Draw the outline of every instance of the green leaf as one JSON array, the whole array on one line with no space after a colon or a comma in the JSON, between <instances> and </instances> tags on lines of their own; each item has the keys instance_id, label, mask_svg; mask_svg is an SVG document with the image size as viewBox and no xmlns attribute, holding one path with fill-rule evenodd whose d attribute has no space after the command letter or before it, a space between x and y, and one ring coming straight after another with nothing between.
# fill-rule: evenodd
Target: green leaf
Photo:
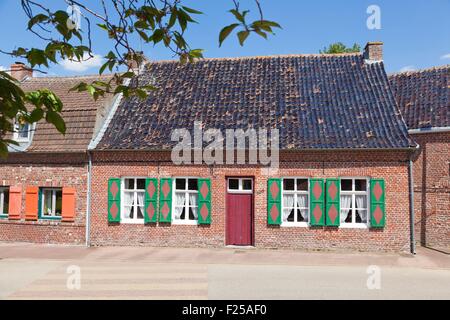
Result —
<instances>
[{"instance_id":1,"label":"green leaf","mask_svg":"<svg viewBox=\"0 0 450 320\"><path fill-rule=\"evenodd\" d=\"M242 31L241 31L237 33L237 34L239 41L239 42L242 47L245 41L249 35L250 32L246 30Z\"/></svg>"},{"instance_id":2,"label":"green leaf","mask_svg":"<svg viewBox=\"0 0 450 320\"><path fill-rule=\"evenodd\" d=\"M184 6L182 6L183 10L185 10L187 12L194 14L203 14L203 12L198 11L194 9Z\"/></svg>"},{"instance_id":3,"label":"green leaf","mask_svg":"<svg viewBox=\"0 0 450 320\"><path fill-rule=\"evenodd\" d=\"M57 130L61 133L65 134L66 130L66 126L64 121L60 115L56 112L52 111L48 111L46 115L46 121L54 125Z\"/></svg>"},{"instance_id":4,"label":"green leaf","mask_svg":"<svg viewBox=\"0 0 450 320\"><path fill-rule=\"evenodd\" d=\"M220 32L219 37L219 46L221 46L223 42L236 27L240 25L236 23L237 24L232 24L223 28Z\"/></svg>"},{"instance_id":5,"label":"green leaf","mask_svg":"<svg viewBox=\"0 0 450 320\"><path fill-rule=\"evenodd\" d=\"M37 15L30 19L28 23L28 29L30 29L35 25L39 23L45 22L49 20L49 17L47 15L43 14L37 14Z\"/></svg>"},{"instance_id":6,"label":"green leaf","mask_svg":"<svg viewBox=\"0 0 450 320\"><path fill-rule=\"evenodd\" d=\"M230 12L234 15L236 19L242 23L245 23L245 16L246 12L245 11L242 15L238 10L235 9L230 10L228 11Z\"/></svg>"},{"instance_id":7,"label":"green leaf","mask_svg":"<svg viewBox=\"0 0 450 320\"><path fill-rule=\"evenodd\" d=\"M35 108L31 113L29 119L31 123L37 122L42 119L44 115L44 111L40 108Z\"/></svg>"}]
</instances>

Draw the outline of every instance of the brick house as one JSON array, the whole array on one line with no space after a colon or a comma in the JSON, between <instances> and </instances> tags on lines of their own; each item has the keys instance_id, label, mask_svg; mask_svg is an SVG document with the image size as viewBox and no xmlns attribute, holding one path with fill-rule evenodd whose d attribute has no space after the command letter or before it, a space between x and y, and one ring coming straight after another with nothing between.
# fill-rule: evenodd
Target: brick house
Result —
<instances>
[{"instance_id":1,"label":"brick house","mask_svg":"<svg viewBox=\"0 0 450 320\"><path fill-rule=\"evenodd\" d=\"M85 244L88 182L88 161L87 148L94 134L99 128L104 115L111 104L111 98L100 99L96 102L84 93L68 92L71 88L81 81L89 82L100 77L56 77L32 78L32 72L23 65L18 63L11 66L11 75L19 80L24 91L31 91L44 88L52 89L60 98L64 105L62 115L65 120L67 129L65 136L58 133L55 128L43 121L33 126L16 126L12 138L19 142L19 146L11 146L8 159L0 159L0 241L21 241L43 243L58 243Z\"/></svg>"},{"instance_id":2,"label":"brick house","mask_svg":"<svg viewBox=\"0 0 450 320\"><path fill-rule=\"evenodd\" d=\"M152 62L146 65L139 81L157 86L160 90L151 93L145 102L134 98L123 99L113 106L99 134L92 145L92 197L90 239L92 245L215 246L237 245L273 248L339 249L396 251L408 249L410 244L410 217L408 165L416 146L396 105L383 65L381 43L369 43L363 53L332 55L299 55L237 58L205 59L194 64L182 65L173 61ZM171 153L178 142L171 139L174 129L183 129L195 137L196 123L200 123L204 133L211 128L223 134L227 129L258 130L279 129L279 165L274 169L260 163L253 164L189 162L175 164ZM206 147L201 134L199 147ZM233 160L239 150L231 150ZM249 151L244 160L252 158Z\"/></svg>"},{"instance_id":3,"label":"brick house","mask_svg":"<svg viewBox=\"0 0 450 320\"><path fill-rule=\"evenodd\" d=\"M423 70L389 75L390 82L395 97L408 127L410 135L419 145L420 149L416 156L414 164L414 199L416 239L423 245L443 248L450 247L450 80L450 65Z\"/></svg>"}]
</instances>

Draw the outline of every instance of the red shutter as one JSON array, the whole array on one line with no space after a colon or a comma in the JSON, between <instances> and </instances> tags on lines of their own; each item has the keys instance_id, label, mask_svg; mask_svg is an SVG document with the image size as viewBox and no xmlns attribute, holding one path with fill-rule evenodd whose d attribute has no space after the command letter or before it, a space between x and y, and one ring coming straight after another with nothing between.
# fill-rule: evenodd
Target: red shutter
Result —
<instances>
[{"instance_id":1,"label":"red shutter","mask_svg":"<svg viewBox=\"0 0 450 320\"><path fill-rule=\"evenodd\" d=\"M22 202L22 188L19 186L11 186L9 190L9 207L8 218L11 220L20 220L21 216Z\"/></svg>"},{"instance_id":2,"label":"red shutter","mask_svg":"<svg viewBox=\"0 0 450 320\"><path fill-rule=\"evenodd\" d=\"M26 188L25 209L25 219L28 220L37 220L38 218L38 202L39 188L35 186L29 186Z\"/></svg>"},{"instance_id":3,"label":"red shutter","mask_svg":"<svg viewBox=\"0 0 450 320\"><path fill-rule=\"evenodd\" d=\"M75 219L75 209L76 205L75 198L75 188L68 187L64 187L62 190L62 221L67 222L73 222Z\"/></svg>"}]
</instances>

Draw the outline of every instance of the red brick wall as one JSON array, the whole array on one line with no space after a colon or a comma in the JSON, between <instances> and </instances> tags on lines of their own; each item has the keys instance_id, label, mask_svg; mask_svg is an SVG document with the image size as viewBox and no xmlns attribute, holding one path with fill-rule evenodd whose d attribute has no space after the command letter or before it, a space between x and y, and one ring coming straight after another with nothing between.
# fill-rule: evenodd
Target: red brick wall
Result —
<instances>
[{"instance_id":1,"label":"red brick wall","mask_svg":"<svg viewBox=\"0 0 450 320\"><path fill-rule=\"evenodd\" d=\"M416 134L411 137L420 145L420 153L414 163L413 167L414 171L415 209L416 217L415 221L416 239L423 245L441 247L450 247L450 138L450 132L444 132L440 133L434 133Z\"/></svg>"},{"instance_id":2,"label":"red brick wall","mask_svg":"<svg viewBox=\"0 0 450 320\"><path fill-rule=\"evenodd\" d=\"M3 160L0 164L0 185L7 186L22 186L22 205L21 220L11 220L0 218L0 241L20 241L40 243L58 243L85 244L85 225L87 182L87 175L86 156L82 154L11 154L7 160ZM25 195L25 189L28 186L51 187L76 187L76 214L74 223L46 220L24 221Z\"/></svg>"},{"instance_id":3,"label":"red brick wall","mask_svg":"<svg viewBox=\"0 0 450 320\"><path fill-rule=\"evenodd\" d=\"M92 197L91 238L93 245L126 245L183 246L187 247L204 246L220 247L225 245L225 182L227 176L250 176L255 178L255 210L254 214L255 234L255 246L261 248L349 249L356 250L376 250L391 251L408 250L409 242L409 214L407 153L403 152L335 152L286 153L281 155L282 163L278 172L272 175L277 177L286 176L325 177L350 176L361 176L384 178L386 183L386 227L382 230L366 229L279 227L267 227L266 190L268 176L258 166L216 166L212 167L198 166L174 166L170 162L167 154L161 153L133 152L100 152L94 153ZM124 224L110 225L107 221L107 187L108 177L145 176L151 177L190 176L208 177L212 179L212 224L208 226L176 225L148 225Z\"/></svg>"}]
</instances>

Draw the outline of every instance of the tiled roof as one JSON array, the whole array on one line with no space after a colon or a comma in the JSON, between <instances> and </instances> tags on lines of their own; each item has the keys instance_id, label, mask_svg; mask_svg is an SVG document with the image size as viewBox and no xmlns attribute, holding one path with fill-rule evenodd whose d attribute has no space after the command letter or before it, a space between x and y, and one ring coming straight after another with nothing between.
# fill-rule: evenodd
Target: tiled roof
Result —
<instances>
[{"instance_id":1,"label":"tiled roof","mask_svg":"<svg viewBox=\"0 0 450 320\"><path fill-rule=\"evenodd\" d=\"M85 151L92 138L96 126L97 118L102 112L111 102L111 97L101 98L96 101L86 92L69 92L70 89L80 82L91 82L97 80L109 80L109 76L96 76L68 77L48 77L30 78L22 82L21 86L24 91L31 91L39 89L47 88L53 91L60 98L63 103L63 107L62 116L66 124L66 134L62 135L55 129L53 125L47 123L43 120L37 123L31 145L26 150L32 152L74 152Z\"/></svg>"},{"instance_id":2,"label":"tiled roof","mask_svg":"<svg viewBox=\"0 0 450 320\"><path fill-rule=\"evenodd\" d=\"M439 67L424 70L401 73L390 75L389 78L393 92L406 123L410 129L417 129L435 127L446 127L450 126L450 65Z\"/></svg>"},{"instance_id":3,"label":"tiled roof","mask_svg":"<svg viewBox=\"0 0 450 320\"><path fill-rule=\"evenodd\" d=\"M168 149L175 145L171 140L171 130L178 128L192 130L194 121L202 121L204 128L231 129L263 129L278 128L280 133L280 149L382 148L406 148L414 144L409 138L406 127L399 113L390 90L382 62L366 64L361 54L343 54L339 55L300 55L257 57L204 59L193 64L181 65L176 61L149 62L138 81L155 85L160 89L151 93L145 102L135 97L123 100L96 149L156 149L161 150Z\"/></svg>"}]
</instances>

